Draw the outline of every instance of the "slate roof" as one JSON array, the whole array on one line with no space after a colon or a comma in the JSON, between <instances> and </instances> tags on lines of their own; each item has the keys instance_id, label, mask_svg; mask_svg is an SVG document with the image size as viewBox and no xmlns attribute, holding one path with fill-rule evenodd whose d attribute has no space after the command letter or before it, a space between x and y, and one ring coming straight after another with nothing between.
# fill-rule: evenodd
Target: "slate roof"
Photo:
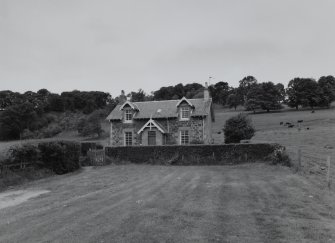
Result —
<instances>
[{"instance_id":1,"label":"slate roof","mask_svg":"<svg viewBox=\"0 0 335 243\"><path fill-rule=\"evenodd\" d=\"M134 119L149 119L152 117L153 119L162 118L178 118L177 105L180 100L166 100L162 101L157 101L135 102L131 102L140 110L134 115ZM194 109L191 115L192 117L203 116L207 116L211 112L211 106L212 102L211 99L205 102L204 99L188 99L188 101L192 103L194 107ZM117 105L107 118L107 120L122 120L122 112L120 109L121 105Z\"/></svg>"}]
</instances>

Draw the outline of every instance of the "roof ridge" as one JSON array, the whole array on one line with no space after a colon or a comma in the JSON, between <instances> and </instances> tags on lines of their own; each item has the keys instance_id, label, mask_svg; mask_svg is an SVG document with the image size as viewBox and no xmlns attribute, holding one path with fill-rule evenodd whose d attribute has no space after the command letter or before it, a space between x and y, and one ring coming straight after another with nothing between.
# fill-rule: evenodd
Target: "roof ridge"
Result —
<instances>
[{"instance_id":1,"label":"roof ridge","mask_svg":"<svg viewBox=\"0 0 335 243\"><path fill-rule=\"evenodd\" d=\"M138 103L142 103L155 102L166 102L179 101L183 99L175 99L173 100L157 100L147 101L131 102L132 103L136 103L134 104ZM190 99L186 98L188 100L201 100L206 101L202 99L204 98L194 98Z\"/></svg>"}]
</instances>

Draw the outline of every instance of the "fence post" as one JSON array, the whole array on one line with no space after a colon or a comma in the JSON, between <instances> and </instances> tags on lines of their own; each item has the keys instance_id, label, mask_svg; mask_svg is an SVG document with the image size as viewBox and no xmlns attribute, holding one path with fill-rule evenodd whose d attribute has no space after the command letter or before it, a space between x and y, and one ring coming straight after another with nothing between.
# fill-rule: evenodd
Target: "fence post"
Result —
<instances>
[{"instance_id":1,"label":"fence post","mask_svg":"<svg viewBox=\"0 0 335 243\"><path fill-rule=\"evenodd\" d=\"M298 162L296 170L297 173L301 168L301 150L299 147L298 152Z\"/></svg>"},{"instance_id":2,"label":"fence post","mask_svg":"<svg viewBox=\"0 0 335 243\"><path fill-rule=\"evenodd\" d=\"M329 156L327 156L327 185L330 190L331 185L330 172L330 165L331 157Z\"/></svg>"}]
</instances>

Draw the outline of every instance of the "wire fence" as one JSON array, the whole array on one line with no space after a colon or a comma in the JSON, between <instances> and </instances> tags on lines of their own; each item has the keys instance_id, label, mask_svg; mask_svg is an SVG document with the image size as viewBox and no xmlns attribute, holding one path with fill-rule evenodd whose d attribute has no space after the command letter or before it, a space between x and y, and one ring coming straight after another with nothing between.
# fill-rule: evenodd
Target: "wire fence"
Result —
<instances>
[{"instance_id":1,"label":"wire fence","mask_svg":"<svg viewBox=\"0 0 335 243\"><path fill-rule=\"evenodd\" d=\"M330 190L335 190L335 156L334 152L328 151L317 151L319 152L309 150L305 148L297 148L295 152L291 153L291 157L293 157L293 164L295 168L296 172L302 173L304 175L308 177L312 177L316 178L316 180L321 186Z\"/></svg>"}]
</instances>

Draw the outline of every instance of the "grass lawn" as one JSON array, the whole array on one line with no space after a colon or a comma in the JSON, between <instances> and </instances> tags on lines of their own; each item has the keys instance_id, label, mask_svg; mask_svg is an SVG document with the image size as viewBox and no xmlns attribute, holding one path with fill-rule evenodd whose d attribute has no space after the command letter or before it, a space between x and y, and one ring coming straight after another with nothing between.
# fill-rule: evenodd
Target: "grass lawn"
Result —
<instances>
[{"instance_id":1,"label":"grass lawn","mask_svg":"<svg viewBox=\"0 0 335 243\"><path fill-rule=\"evenodd\" d=\"M0 242L331 242L335 240L334 213L326 202L333 202L331 195L324 195L318 188L303 177L291 173L290 168L261 164L247 164L234 166L190 166L184 167L137 165L111 166L92 168L73 174L53 177L30 183L16 188L22 193L26 191L42 191L40 195L20 204L8 207L8 201L13 199L6 198L7 207L0 209Z\"/></svg>"}]
</instances>

